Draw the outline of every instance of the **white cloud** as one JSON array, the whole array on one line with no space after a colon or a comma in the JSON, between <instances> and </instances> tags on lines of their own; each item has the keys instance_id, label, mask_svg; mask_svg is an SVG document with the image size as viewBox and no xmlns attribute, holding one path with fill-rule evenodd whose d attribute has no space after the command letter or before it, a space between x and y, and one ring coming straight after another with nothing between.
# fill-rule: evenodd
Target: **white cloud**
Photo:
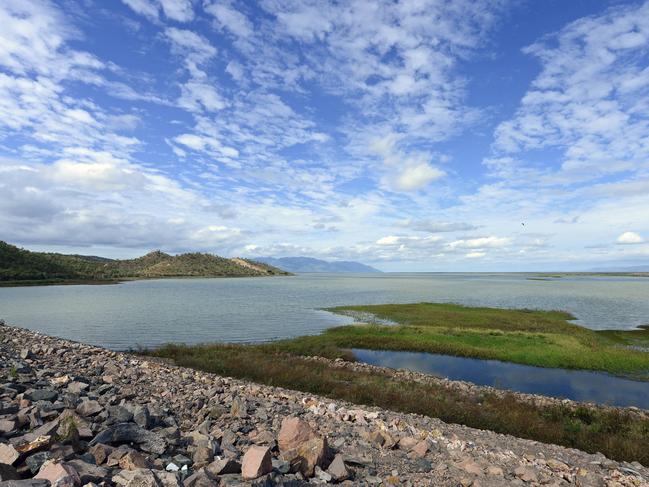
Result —
<instances>
[{"instance_id":1,"label":"white cloud","mask_svg":"<svg viewBox=\"0 0 649 487\"><path fill-rule=\"evenodd\" d=\"M135 12L146 17L152 21L158 21L161 8L167 18L179 22L186 22L191 21L194 17L194 13L191 0L121 0Z\"/></svg>"},{"instance_id":2,"label":"white cloud","mask_svg":"<svg viewBox=\"0 0 649 487\"><path fill-rule=\"evenodd\" d=\"M471 259L480 258L484 257L486 254L485 252L475 251L474 251L466 254L466 257Z\"/></svg>"},{"instance_id":3,"label":"white cloud","mask_svg":"<svg viewBox=\"0 0 649 487\"><path fill-rule=\"evenodd\" d=\"M153 0L122 0L126 5L130 7L133 11L146 17L152 20L157 20L159 15L159 8L158 3Z\"/></svg>"},{"instance_id":4,"label":"white cloud","mask_svg":"<svg viewBox=\"0 0 649 487\"><path fill-rule=\"evenodd\" d=\"M441 178L446 174L443 171L426 163L418 163L420 164L410 165L401 170L391 183L395 189L403 191L412 191L420 189L426 186L432 182Z\"/></svg>"},{"instance_id":5,"label":"white cloud","mask_svg":"<svg viewBox=\"0 0 649 487\"><path fill-rule=\"evenodd\" d=\"M542 62L542 71L523 98L516 116L511 120L501 123L496 132L496 148L503 153L517 153L550 147L564 152L562 157L553 163L557 174L544 178L567 182L592 180L602 176L649 168L649 94L644 63L640 62L649 36L649 3L611 8L602 15L583 18L569 24L556 35L547 37L525 49L526 53L536 56ZM546 166L553 167L552 160L547 160Z\"/></svg>"},{"instance_id":6,"label":"white cloud","mask_svg":"<svg viewBox=\"0 0 649 487\"><path fill-rule=\"evenodd\" d=\"M186 22L190 21L194 18L194 14L191 0L160 0L160 4L166 16L170 19L180 22Z\"/></svg>"},{"instance_id":7,"label":"white cloud","mask_svg":"<svg viewBox=\"0 0 649 487\"><path fill-rule=\"evenodd\" d=\"M224 28L236 35L240 37L247 37L251 35L253 31L253 28L251 23L244 14L237 10L231 5L229 5L225 2L219 1L208 4L204 7L206 11L214 16L219 27Z\"/></svg>"},{"instance_id":8,"label":"white cloud","mask_svg":"<svg viewBox=\"0 0 649 487\"><path fill-rule=\"evenodd\" d=\"M639 234L635 232L628 231L623 233L616 239L619 244L639 244L644 242L644 240Z\"/></svg>"},{"instance_id":9,"label":"white cloud","mask_svg":"<svg viewBox=\"0 0 649 487\"><path fill-rule=\"evenodd\" d=\"M448 244L449 248L453 249L458 248L476 249L493 248L499 248L507 246L511 243L511 239L506 237L489 236L487 237L481 237L469 239L462 239L453 241Z\"/></svg>"}]
</instances>

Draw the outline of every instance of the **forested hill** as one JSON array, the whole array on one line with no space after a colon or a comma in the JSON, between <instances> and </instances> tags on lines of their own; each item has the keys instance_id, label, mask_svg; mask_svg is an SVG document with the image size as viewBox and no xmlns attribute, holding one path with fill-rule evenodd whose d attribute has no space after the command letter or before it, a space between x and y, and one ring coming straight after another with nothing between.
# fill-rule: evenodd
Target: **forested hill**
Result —
<instances>
[{"instance_id":1,"label":"forested hill","mask_svg":"<svg viewBox=\"0 0 649 487\"><path fill-rule=\"evenodd\" d=\"M111 281L123 279L159 278L168 277L231 277L284 275L288 273L270 265L243 259L229 259L206 253L187 253L174 256L158 251L153 251L139 258L122 260L101 258L103 257L34 252L22 249L4 242L0 241L0 283L25 283L80 281Z\"/></svg>"}]
</instances>

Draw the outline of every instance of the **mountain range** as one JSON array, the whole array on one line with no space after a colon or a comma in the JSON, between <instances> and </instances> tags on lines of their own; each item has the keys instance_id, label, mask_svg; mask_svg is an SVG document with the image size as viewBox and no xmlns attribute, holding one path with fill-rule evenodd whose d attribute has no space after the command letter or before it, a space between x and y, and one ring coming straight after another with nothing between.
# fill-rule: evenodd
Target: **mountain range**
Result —
<instances>
[{"instance_id":1,"label":"mountain range","mask_svg":"<svg viewBox=\"0 0 649 487\"><path fill-rule=\"evenodd\" d=\"M246 259L234 258L230 259L207 253L186 253L173 256L160 251L154 251L136 259L109 259L95 256L69 255L53 253L34 252L0 241L0 283L8 284L47 283L95 281L114 281L132 279L175 277L235 277L279 275L290 274L267 264Z\"/></svg>"},{"instance_id":2,"label":"mountain range","mask_svg":"<svg viewBox=\"0 0 649 487\"><path fill-rule=\"evenodd\" d=\"M381 271L372 267L358 262L350 261L328 261L307 257L283 257L279 258L267 257L259 257L256 260L282 269L292 273L380 273Z\"/></svg>"}]
</instances>

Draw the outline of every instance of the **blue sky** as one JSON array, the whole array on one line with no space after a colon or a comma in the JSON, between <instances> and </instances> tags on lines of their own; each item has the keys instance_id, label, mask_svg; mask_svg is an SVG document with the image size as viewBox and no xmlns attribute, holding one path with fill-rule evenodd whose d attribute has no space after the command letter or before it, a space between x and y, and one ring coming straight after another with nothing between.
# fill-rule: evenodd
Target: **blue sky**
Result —
<instances>
[{"instance_id":1,"label":"blue sky","mask_svg":"<svg viewBox=\"0 0 649 487\"><path fill-rule=\"evenodd\" d=\"M157 247L170 252L200 250L228 256L305 255L328 259L357 259L385 270L558 270L649 263L649 2L481 1L327 2L268 0L253 2L202 0L44 1L0 0L0 238L33 249L129 257Z\"/></svg>"}]
</instances>

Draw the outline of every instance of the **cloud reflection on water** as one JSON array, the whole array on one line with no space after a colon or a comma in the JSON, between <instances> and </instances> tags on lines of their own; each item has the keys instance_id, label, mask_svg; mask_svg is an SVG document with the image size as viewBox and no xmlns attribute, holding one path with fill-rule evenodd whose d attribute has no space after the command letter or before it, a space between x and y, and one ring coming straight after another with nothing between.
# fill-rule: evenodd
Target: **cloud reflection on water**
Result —
<instances>
[{"instance_id":1,"label":"cloud reflection on water","mask_svg":"<svg viewBox=\"0 0 649 487\"><path fill-rule=\"evenodd\" d=\"M405 369L468 382L526 393L538 394L584 402L592 402L617 406L633 406L649 409L649 382L635 381L596 372L537 367L504 362L416 352L381 351L353 349L356 359L365 363L397 369Z\"/></svg>"}]
</instances>

